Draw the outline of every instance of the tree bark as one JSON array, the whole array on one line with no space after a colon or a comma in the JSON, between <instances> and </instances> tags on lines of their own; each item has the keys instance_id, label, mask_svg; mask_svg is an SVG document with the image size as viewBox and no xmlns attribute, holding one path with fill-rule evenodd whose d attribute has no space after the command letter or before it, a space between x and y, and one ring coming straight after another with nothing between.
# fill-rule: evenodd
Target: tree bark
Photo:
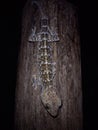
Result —
<instances>
[{"instance_id":1,"label":"tree bark","mask_svg":"<svg viewBox=\"0 0 98 130\"><path fill-rule=\"evenodd\" d=\"M57 30L59 37L60 41L55 44L53 44L54 52L54 60L55 60L57 64L56 75L54 81L54 85L58 91L61 99L62 101L62 105L60 109L60 111L57 117L53 117L47 112L42 104L40 97L40 86L38 82L38 78L37 53L37 42L31 43L28 42L28 37L29 37L32 25L35 24L37 28L40 28L40 18L41 18L39 9L38 9L37 5L33 5L31 4L31 0L28 0L25 7L24 8L22 22L22 37L19 58L19 63L17 75L17 81L15 101L15 130L82 130L82 100L81 77L81 65L80 48L80 44L79 33L78 28L77 13L75 9L72 5L65 1L65 2L61 0L60 1L54 0L41 0L41 4L43 4L43 11L48 17L50 22L49 25L51 27L57 26Z\"/></svg>"}]
</instances>

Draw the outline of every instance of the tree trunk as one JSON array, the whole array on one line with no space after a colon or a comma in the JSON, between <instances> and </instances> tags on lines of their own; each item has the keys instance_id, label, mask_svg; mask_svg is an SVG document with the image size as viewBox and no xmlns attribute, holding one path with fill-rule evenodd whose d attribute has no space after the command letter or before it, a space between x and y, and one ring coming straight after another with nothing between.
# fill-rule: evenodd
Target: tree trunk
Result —
<instances>
[{"instance_id":1,"label":"tree trunk","mask_svg":"<svg viewBox=\"0 0 98 130\"><path fill-rule=\"evenodd\" d=\"M75 8L70 4L61 0L60 1L54 0L41 0L40 5L39 7L36 3L32 5L32 0L28 0L24 9L22 23L22 38L19 57L19 63L17 75L16 97L15 102L15 130L82 130L82 99L81 78L81 74L80 45L78 28L77 23L77 14ZM57 42L53 42L51 46L52 46L53 50L52 56L54 61L56 62L56 73L53 80L53 86L55 87L62 102L62 106L60 106L58 116L54 117L48 113L41 100L41 89L42 89L39 81L38 56L38 42L29 42L28 38L29 38L31 31L32 26L35 25L37 29L37 31L40 30L40 20L43 14L47 15L49 20L49 26L51 29L57 27L56 31L57 31L59 37L59 41ZM43 12L44 13L41 12L40 8L42 8Z\"/></svg>"}]
</instances>

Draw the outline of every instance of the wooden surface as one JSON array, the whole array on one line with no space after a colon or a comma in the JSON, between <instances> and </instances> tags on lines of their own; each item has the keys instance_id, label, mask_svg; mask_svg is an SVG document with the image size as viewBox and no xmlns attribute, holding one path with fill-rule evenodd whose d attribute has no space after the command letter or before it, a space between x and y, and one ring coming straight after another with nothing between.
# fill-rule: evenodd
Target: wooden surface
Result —
<instances>
[{"instance_id":1,"label":"wooden surface","mask_svg":"<svg viewBox=\"0 0 98 130\"><path fill-rule=\"evenodd\" d=\"M80 45L78 29L77 22L77 15L74 7L70 4L66 2L62 1L58 2L57 0L41 0L41 4L42 3L44 8L43 9L46 14L49 17L50 21L50 26L57 26L60 40L54 47L56 54L57 69L54 84L59 92L59 94L63 102L63 104L60 110L59 115L55 118L51 117L47 111L46 111L41 102L40 97L40 86L38 82L38 77L37 54L37 43L29 43L28 40L28 36L29 36L32 24L33 22L39 29L40 17L40 12L37 7L36 5L31 6L31 1L29 0L24 8L22 24L22 37L19 58L19 63L17 75L16 97L15 102L15 130L82 130L82 101L81 78L81 68L80 49Z\"/></svg>"}]
</instances>

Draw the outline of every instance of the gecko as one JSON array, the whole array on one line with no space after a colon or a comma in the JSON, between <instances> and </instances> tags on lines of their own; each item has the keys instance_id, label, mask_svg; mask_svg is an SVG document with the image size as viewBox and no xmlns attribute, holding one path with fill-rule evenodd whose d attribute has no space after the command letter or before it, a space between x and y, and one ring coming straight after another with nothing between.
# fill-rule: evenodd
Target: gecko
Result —
<instances>
[{"instance_id":1,"label":"gecko","mask_svg":"<svg viewBox=\"0 0 98 130\"><path fill-rule=\"evenodd\" d=\"M52 45L54 41L59 41L58 34L55 32L54 32L49 28L48 23L48 17L42 17L41 20L41 28L39 32L37 34L36 32L36 28L32 29L32 31L29 37L28 41L31 42L37 42L38 46L38 59L39 73L40 71L39 75L41 80L41 87L42 85L41 91L40 98L41 96L41 101L43 105L49 114L53 117L57 117L58 113L59 113L59 109L62 105L62 103L61 99L58 94L57 90L54 86L53 88L53 80L55 73L54 75L53 67L52 50Z\"/></svg>"}]
</instances>

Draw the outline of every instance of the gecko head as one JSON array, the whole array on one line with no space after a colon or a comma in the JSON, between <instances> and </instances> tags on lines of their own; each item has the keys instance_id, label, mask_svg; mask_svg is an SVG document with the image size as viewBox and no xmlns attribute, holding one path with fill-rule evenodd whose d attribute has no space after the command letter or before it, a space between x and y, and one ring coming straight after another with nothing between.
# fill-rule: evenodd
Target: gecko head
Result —
<instances>
[{"instance_id":1,"label":"gecko head","mask_svg":"<svg viewBox=\"0 0 98 130\"><path fill-rule=\"evenodd\" d=\"M46 89L42 91L41 95L41 99L44 106L48 112L52 117L57 117L57 116L59 112L59 110L62 104L61 101L60 97L58 96L56 90L52 88L46 88Z\"/></svg>"}]
</instances>

